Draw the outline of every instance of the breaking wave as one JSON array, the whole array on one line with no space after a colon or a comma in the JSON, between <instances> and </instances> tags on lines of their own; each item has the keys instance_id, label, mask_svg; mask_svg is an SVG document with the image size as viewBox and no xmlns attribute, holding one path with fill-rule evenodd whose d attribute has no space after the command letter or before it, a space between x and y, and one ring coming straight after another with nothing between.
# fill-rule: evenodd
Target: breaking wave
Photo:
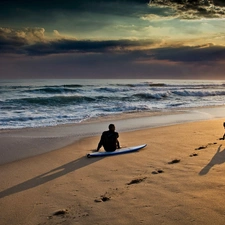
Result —
<instances>
[{"instance_id":1,"label":"breaking wave","mask_svg":"<svg viewBox=\"0 0 225 225\"><path fill-rule=\"evenodd\" d=\"M224 105L225 87L225 82L193 81L187 81L159 80L155 81L133 80L106 80L102 81L94 80L42 80L33 80L24 82L12 81L0 83L0 129L4 129L18 127L32 127L62 124L62 123L79 122L91 118L101 116L127 112L147 111L177 109L187 107L195 107Z\"/></svg>"}]
</instances>

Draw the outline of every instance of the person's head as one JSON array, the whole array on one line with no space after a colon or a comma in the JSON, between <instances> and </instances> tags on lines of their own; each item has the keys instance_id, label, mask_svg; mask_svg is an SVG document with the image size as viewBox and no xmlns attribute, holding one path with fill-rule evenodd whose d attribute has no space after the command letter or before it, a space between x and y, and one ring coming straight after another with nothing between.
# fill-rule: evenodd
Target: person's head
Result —
<instances>
[{"instance_id":1,"label":"person's head","mask_svg":"<svg viewBox=\"0 0 225 225\"><path fill-rule=\"evenodd\" d=\"M115 131L115 125L114 124L110 124L108 127L110 131Z\"/></svg>"}]
</instances>

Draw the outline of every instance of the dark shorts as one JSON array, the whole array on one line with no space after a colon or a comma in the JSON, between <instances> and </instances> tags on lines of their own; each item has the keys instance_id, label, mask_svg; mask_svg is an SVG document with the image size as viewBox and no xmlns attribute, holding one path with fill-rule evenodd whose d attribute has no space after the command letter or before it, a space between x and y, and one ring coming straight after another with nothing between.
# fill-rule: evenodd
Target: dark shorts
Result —
<instances>
[{"instance_id":1,"label":"dark shorts","mask_svg":"<svg viewBox=\"0 0 225 225\"><path fill-rule=\"evenodd\" d=\"M105 149L106 152L113 152L117 149Z\"/></svg>"}]
</instances>

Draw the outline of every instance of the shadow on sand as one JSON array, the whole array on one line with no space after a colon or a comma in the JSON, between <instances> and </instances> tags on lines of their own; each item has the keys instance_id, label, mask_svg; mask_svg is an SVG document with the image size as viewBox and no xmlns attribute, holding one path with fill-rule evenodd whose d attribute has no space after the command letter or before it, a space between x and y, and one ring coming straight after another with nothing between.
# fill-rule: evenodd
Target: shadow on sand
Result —
<instances>
[{"instance_id":1,"label":"shadow on sand","mask_svg":"<svg viewBox=\"0 0 225 225\"><path fill-rule=\"evenodd\" d=\"M210 161L199 173L199 175L206 175L214 165L219 164L221 164L225 162L225 150L224 148L221 152L221 146L222 146L221 144L218 148L216 153Z\"/></svg>"},{"instance_id":2,"label":"shadow on sand","mask_svg":"<svg viewBox=\"0 0 225 225\"><path fill-rule=\"evenodd\" d=\"M83 167L87 166L100 160L104 158L93 158L89 159L85 156L75 160L56 168L49 171L24 182L7 189L0 192L0 198L1 198L17 193L33 188L48 182L65 175L69 173L77 170Z\"/></svg>"}]
</instances>

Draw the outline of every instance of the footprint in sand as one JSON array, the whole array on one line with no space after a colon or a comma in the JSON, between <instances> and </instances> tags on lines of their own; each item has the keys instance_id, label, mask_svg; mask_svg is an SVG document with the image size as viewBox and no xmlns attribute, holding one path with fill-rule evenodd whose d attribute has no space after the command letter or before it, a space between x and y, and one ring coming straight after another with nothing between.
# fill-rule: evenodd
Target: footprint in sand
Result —
<instances>
[{"instance_id":1,"label":"footprint in sand","mask_svg":"<svg viewBox=\"0 0 225 225\"><path fill-rule=\"evenodd\" d=\"M152 174L156 174L163 173L165 172L161 169L158 169L153 171L152 170Z\"/></svg>"},{"instance_id":2,"label":"footprint in sand","mask_svg":"<svg viewBox=\"0 0 225 225\"><path fill-rule=\"evenodd\" d=\"M199 155L197 153L193 153L189 155L190 157L197 156Z\"/></svg>"},{"instance_id":3,"label":"footprint in sand","mask_svg":"<svg viewBox=\"0 0 225 225\"><path fill-rule=\"evenodd\" d=\"M212 143L208 143L207 145L203 146L201 146L195 149L196 150L201 150L206 148L210 145L214 145L218 143L216 142Z\"/></svg>"},{"instance_id":4,"label":"footprint in sand","mask_svg":"<svg viewBox=\"0 0 225 225\"><path fill-rule=\"evenodd\" d=\"M102 196L101 199L103 202L111 200L110 199L110 197L104 196Z\"/></svg>"},{"instance_id":5,"label":"footprint in sand","mask_svg":"<svg viewBox=\"0 0 225 225\"><path fill-rule=\"evenodd\" d=\"M68 213L68 210L66 209L61 209L53 213L53 216L60 216L64 215Z\"/></svg>"},{"instance_id":6,"label":"footprint in sand","mask_svg":"<svg viewBox=\"0 0 225 225\"><path fill-rule=\"evenodd\" d=\"M167 163L169 164L173 164L181 162L180 161L180 159L175 159L169 162Z\"/></svg>"},{"instance_id":7,"label":"footprint in sand","mask_svg":"<svg viewBox=\"0 0 225 225\"><path fill-rule=\"evenodd\" d=\"M105 196L101 196L101 198L100 199L96 199L93 201L98 203L101 202L105 202L110 200L112 198Z\"/></svg>"},{"instance_id":8,"label":"footprint in sand","mask_svg":"<svg viewBox=\"0 0 225 225\"><path fill-rule=\"evenodd\" d=\"M130 185L139 183L145 180L147 177L143 177L145 178L139 178L131 180L128 184L127 182L127 185Z\"/></svg>"},{"instance_id":9,"label":"footprint in sand","mask_svg":"<svg viewBox=\"0 0 225 225\"><path fill-rule=\"evenodd\" d=\"M195 149L196 150L201 150L207 148L207 146L201 146Z\"/></svg>"},{"instance_id":10,"label":"footprint in sand","mask_svg":"<svg viewBox=\"0 0 225 225\"><path fill-rule=\"evenodd\" d=\"M105 195L109 194L107 192L103 195L100 195L102 196L98 199L95 199L94 202L105 202L110 200L112 198Z\"/></svg>"}]
</instances>

